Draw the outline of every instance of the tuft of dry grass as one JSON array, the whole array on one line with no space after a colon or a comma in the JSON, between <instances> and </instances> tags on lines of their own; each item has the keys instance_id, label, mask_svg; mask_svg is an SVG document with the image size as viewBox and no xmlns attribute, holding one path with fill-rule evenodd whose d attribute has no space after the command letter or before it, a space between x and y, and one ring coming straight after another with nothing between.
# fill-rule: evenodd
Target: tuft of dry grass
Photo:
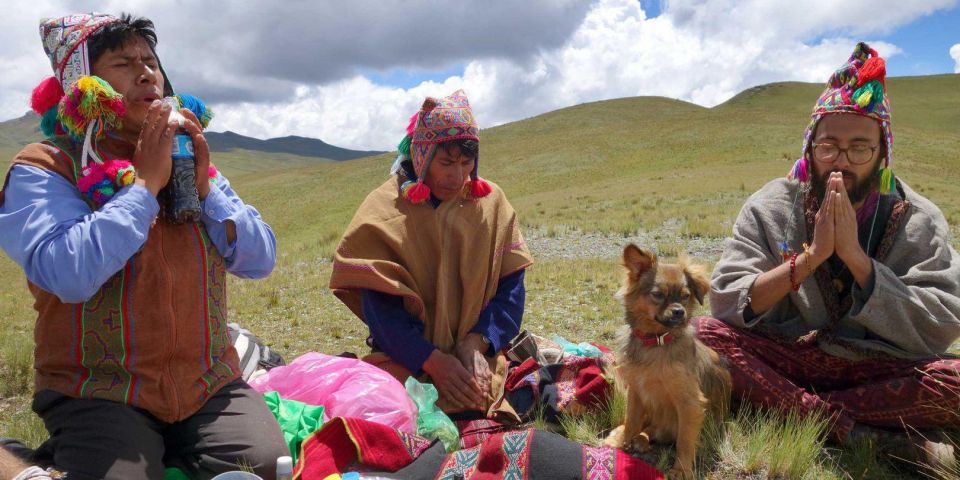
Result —
<instances>
[{"instance_id":1,"label":"tuft of dry grass","mask_svg":"<svg viewBox=\"0 0 960 480\"><path fill-rule=\"evenodd\" d=\"M27 335L15 332L11 332L0 337L0 399L21 394L32 388L33 374L32 368L33 356L33 343L31 338Z\"/></svg>"}]
</instances>

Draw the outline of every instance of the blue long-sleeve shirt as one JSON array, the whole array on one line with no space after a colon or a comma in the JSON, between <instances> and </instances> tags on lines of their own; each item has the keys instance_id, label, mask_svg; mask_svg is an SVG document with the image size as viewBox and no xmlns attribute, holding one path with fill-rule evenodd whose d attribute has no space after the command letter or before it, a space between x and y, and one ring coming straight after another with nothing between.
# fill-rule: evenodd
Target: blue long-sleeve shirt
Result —
<instances>
[{"instance_id":1,"label":"blue long-sleeve shirt","mask_svg":"<svg viewBox=\"0 0 960 480\"><path fill-rule=\"evenodd\" d=\"M364 319L369 328L375 345L394 360L416 374L420 372L423 364L436 347L423 337L424 325L419 319L406 311L401 297L365 289L361 293ZM476 325L471 329L471 333L479 333L490 341L488 353L497 352L519 333L525 302L524 270L520 270L501 279L495 295L480 314Z\"/></svg>"},{"instance_id":2,"label":"blue long-sleeve shirt","mask_svg":"<svg viewBox=\"0 0 960 480\"><path fill-rule=\"evenodd\" d=\"M125 187L96 211L92 211L75 186L58 174L28 165L16 165L11 171L4 193L4 203L0 207L0 248L23 269L28 279L41 288L54 294L65 303L79 303L91 298L108 279L123 267L130 258L141 249L147 238L151 225L160 210L157 200L146 188L135 184ZM259 278L270 274L275 262L276 240L272 231L253 206L245 205L231 188L227 179L221 175L201 205L202 211L201 220L211 240L224 258L227 270L240 277ZM236 225L236 240L229 245L226 233L226 223L229 219Z\"/></svg>"}]
</instances>

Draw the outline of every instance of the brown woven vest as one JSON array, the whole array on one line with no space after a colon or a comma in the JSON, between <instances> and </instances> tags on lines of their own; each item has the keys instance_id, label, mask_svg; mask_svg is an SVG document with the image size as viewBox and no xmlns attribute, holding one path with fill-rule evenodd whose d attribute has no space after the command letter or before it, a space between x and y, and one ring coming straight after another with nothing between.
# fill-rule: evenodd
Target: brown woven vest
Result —
<instances>
[{"instance_id":1,"label":"brown woven vest","mask_svg":"<svg viewBox=\"0 0 960 480\"><path fill-rule=\"evenodd\" d=\"M197 411L211 394L239 376L238 357L229 340L226 324L226 293L224 260L208 237L202 224L172 225L158 219L151 228L144 246L88 300L81 304L62 303L57 296L28 282L38 314L35 330L35 391L50 389L72 397L104 399L128 404L146 410L164 422L183 420ZM64 138L28 146L15 157L13 164L30 165L59 174L75 185L80 170L77 149ZM5 197L0 189L0 206Z\"/></svg>"}]
</instances>

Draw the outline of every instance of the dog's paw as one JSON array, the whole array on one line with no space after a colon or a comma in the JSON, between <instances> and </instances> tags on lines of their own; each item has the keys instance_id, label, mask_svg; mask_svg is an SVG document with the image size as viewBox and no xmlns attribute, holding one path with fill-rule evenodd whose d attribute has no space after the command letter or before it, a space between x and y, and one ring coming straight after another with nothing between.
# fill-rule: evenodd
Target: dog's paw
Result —
<instances>
[{"instance_id":1,"label":"dog's paw","mask_svg":"<svg viewBox=\"0 0 960 480\"><path fill-rule=\"evenodd\" d=\"M639 453L647 453L650 449L650 440L647 433L643 432L625 442L623 449L629 451Z\"/></svg>"},{"instance_id":2,"label":"dog's paw","mask_svg":"<svg viewBox=\"0 0 960 480\"><path fill-rule=\"evenodd\" d=\"M629 439L624 436L625 427L622 425L615 428L606 438L603 442L603 445L620 449L631 452L644 453L650 450L650 445L649 436L645 433L641 433Z\"/></svg>"},{"instance_id":3,"label":"dog's paw","mask_svg":"<svg viewBox=\"0 0 960 480\"><path fill-rule=\"evenodd\" d=\"M624 426L620 425L610 432L606 438L603 442L603 445L606 446L616 448L621 448L623 445L623 436Z\"/></svg>"}]
</instances>

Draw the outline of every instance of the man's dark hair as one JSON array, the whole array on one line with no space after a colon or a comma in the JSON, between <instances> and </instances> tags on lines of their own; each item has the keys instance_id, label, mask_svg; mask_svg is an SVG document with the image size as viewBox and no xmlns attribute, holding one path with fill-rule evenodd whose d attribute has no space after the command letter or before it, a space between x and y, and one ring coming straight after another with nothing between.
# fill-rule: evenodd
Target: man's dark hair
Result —
<instances>
[{"instance_id":1,"label":"man's dark hair","mask_svg":"<svg viewBox=\"0 0 960 480\"><path fill-rule=\"evenodd\" d=\"M454 146L458 147L462 155L476 159L479 153L479 142L471 139L461 139L443 143L439 145L449 153L449 149Z\"/></svg>"},{"instance_id":2,"label":"man's dark hair","mask_svg":"<svg viewBox=\"0 0 960 480\"><path fill-rule=\"evenodd\" d=\"M87 43L89 54L89 61L92 66L104 53L114 49L120 48L129 41L137 37L143 38L149 45L151 50L155 50L157 39L152 20L141 17L134 17L129 14L121 14L119 22L112 23L102 28L88 38Z\"/></svg>"}]
</instances>

